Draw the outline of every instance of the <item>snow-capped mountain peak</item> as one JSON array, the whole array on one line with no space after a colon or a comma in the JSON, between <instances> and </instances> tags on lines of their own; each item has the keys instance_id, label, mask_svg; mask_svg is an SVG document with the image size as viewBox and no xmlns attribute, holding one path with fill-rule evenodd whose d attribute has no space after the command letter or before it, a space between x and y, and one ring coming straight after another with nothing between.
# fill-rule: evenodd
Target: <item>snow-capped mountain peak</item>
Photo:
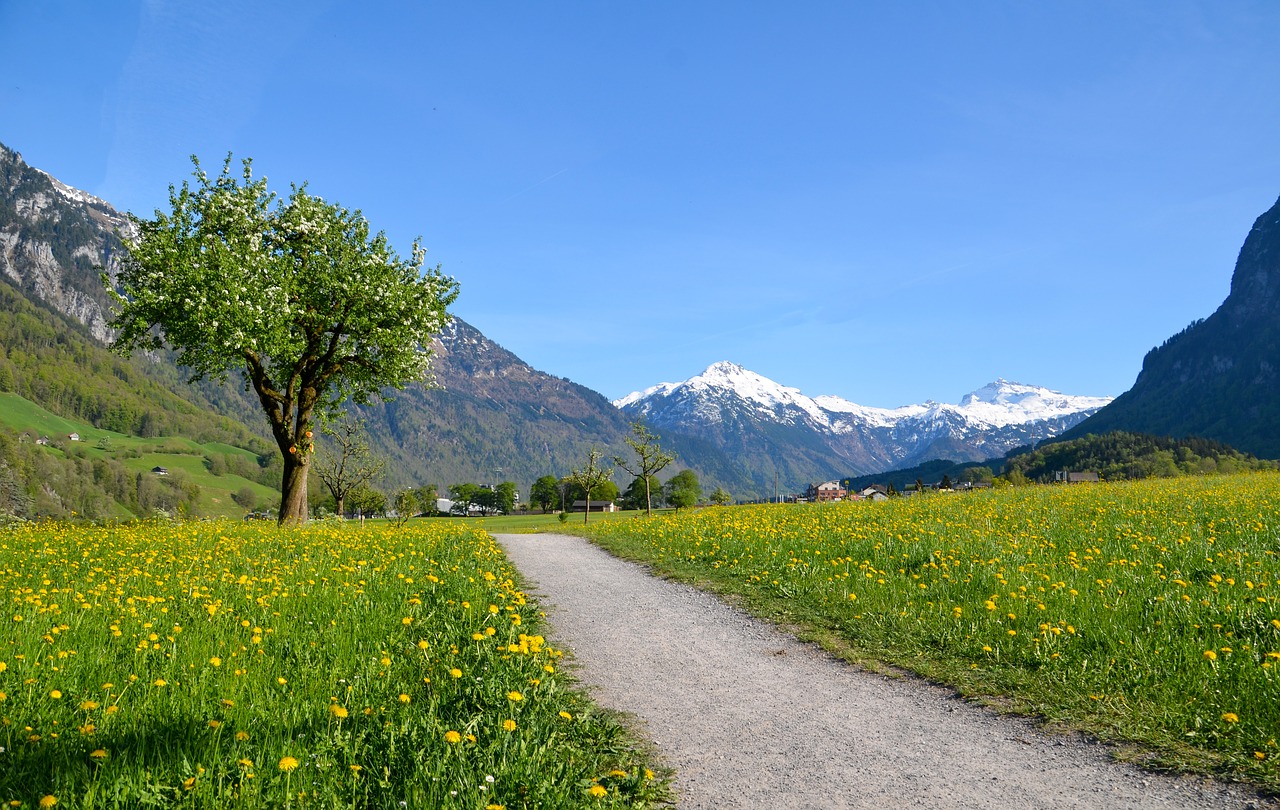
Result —
<instances>
[{"instance_id":1,"label":"snow-capped mountain peak","mask_svg":"<svg viewBox=\"0 0 1280 810\"><path fill-rule=\"evenodd\" d=\"M850 463L847 472L881 470L938 457L966 460L991 458L1019 445L1048 438L1076 424L1107 403L1111 398L1067 395L1050 389L999 379L963 396L958 405L931 401L888 409L863 406L832 395L811 397L731 362L721 361L682 383L662 383L613 402L629 416L643 416L654 425L697 435L727 445L737 442L735 434L754 433L763 445L780 442L779 428L788 431L789 441L808 446L821 442Z\"/></svg>"},{"instance_id":2,"label":"snow-capped mountain peak","mask_svg":"<svg viewBox=\"0 0 1280 810\"><path fill-rule=\"evenodd\" d=\"M1086 411L1092 412L1104 406L1111 401L1111 397L1098 397L1069 395L1043 387L997 379L993 382L965 395L957 406L970 417L994 425L1019 424L1069 416Z\"/></svg>"}]
</instances>

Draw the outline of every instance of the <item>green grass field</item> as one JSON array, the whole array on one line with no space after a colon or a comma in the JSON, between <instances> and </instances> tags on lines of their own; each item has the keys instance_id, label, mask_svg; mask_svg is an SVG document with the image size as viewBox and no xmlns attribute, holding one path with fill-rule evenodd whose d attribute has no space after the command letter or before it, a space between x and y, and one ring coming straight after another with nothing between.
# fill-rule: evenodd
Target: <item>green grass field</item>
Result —
<instances>
[{"instance_id":1,"label":"green grass field","mask_svg":"<svg viewBox=\"0 0 1280 810\"><path fill-rule=\"evenodd\" d=\"M1144 746L1132 755L1152 765L1225 773L1280 790L1280 474L1260 473L1239 476L1171 479L1091 486L1037 487L859 503L707 509L664 519L600 522L588 534L607 549L673 576L722 593L764 617L793 628L853 662L908 669L1004 708L1041 716L1048 721Z\"/></svg>"},{"instance_id":2,"label":"green grass field","mask_svg":"<svg viewBox=\"0 0 1280 810\"><path fill-rule=\"evenodd\" d=\"M542 614L518 587L518 576L489 536L464 521L402 528L325 524L295 531L223 520L173 525L139 524L108 528L54 523L0 530L0 590L7 600L0 643L0 801L23 807L349 807L514 808L645 807L666 798L668 788L615 720L595 708L561 672L561 652L545 643Z\"/></svg>"}]
</instances>

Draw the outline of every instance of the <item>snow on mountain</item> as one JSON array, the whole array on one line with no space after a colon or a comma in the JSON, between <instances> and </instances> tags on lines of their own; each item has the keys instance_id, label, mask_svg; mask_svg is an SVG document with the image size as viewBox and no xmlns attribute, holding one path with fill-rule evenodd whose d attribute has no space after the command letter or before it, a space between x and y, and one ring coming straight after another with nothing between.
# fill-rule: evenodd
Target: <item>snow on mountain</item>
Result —
<instances>
[{"instance_id":1,"label":"snow on mountain","mask_svg":"<svg viewBox=\"0 0 1280 810\"><path fill-rule=\"evenodd\" d=\"M937 457L976 461L997 456L1019 445L1046 439L1070 427L1110 402L1111 398L1068 395L1043 387L998 380L965 395L958 404L929 402L890 409L863 406L833 395L810 397L731 362L718 362L693 378L677 383L662 383L613 402L630 416L642 416L655 426L687 432L728 448L741 442L757 448L779 442L777 430L786 429L787 441L813 448L821 443L834 456L833 465L842 463L860 471L877 471Z\"/></svg>"},{"instance_id":2,"label":"snow on mountain","mask_svg":"<svg viewBox=\"0 0 1280 810\"><path fill-rule=\"evenodd\" d=\"M1044 387L1023 384L999 379L965 395L958 405L932 402L889 409L862 406L837 396L826 395L810 398L795 388L784 386L734 363L723 361L711 365L701 374L679 383L664 382L613 401L616 407L644 412L655 410L656 403L673 398L696 399L705 415L714 416L717 409L705 407L706 400L721 400L728 395L752 406L761 415L788 423L795 411L803 412L818 424L835 430L851 421L889 427L905 419L931 417L935 420L945 414L954 414L969 422L995 426L1018 425L1068 416L1105 407L1113 398L1067 395Z\"/></svg>"}]
</instances>

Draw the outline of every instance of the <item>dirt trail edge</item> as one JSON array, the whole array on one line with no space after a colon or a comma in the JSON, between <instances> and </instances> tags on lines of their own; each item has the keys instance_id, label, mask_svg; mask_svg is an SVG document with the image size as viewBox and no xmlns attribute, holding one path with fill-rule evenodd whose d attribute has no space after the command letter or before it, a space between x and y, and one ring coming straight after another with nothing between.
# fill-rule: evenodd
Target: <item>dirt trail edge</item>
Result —
<instances>
[{"instance_id":1,"label":"dirt trail edge","mask_svg":"<svg viewBox=\"0 0 1280 810\"><path fill-rule=\"evenodd\" d=\"M1077 735L1047 734L1026 720L999 716L918 680L888 678L858 670L693 588L652 577L643 567L615 558L580 538L562 535L495 535L549 615L553 643L572 649L575 673L600 704L636 716L667 765L675 768L680 808L928 807L933 808L1257 808L1277 806L1248 789L1195 777L1162 777L1109 759L1107 748Z\"/></svg>"}]
</instances>

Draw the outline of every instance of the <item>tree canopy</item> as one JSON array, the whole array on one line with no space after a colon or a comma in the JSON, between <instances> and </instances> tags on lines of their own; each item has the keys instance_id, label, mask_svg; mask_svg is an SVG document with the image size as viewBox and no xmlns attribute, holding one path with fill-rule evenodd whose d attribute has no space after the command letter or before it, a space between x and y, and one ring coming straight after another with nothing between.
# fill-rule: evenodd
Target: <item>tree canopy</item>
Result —
<instances>
[{"instance_id":1,"label":"tree canopy","mask_svg":"<svg viewBox=\"0 0 1280 810\"><path fill-rule=\"evenodd\" d=\"M242 369L258 397L284 461L280 522L305 522L313 421L348 399L367 404L386 390L428 377L431 338L447 324L446 307L456 299L457 284L437 269L424 268L424 249L415 241L409 261L398 257L382 232L372 235L363 215L309 194L304 186L294 186L287 200L268 189L266 178L255 179L248 159L237 179L229 155L220 174L210 177L193 157L195 183L169 189L170 212L156 211L152 220L129 216L137 232L129 240L114 292L120 309L112 325L118 332L114 347L123 353L172 346L195 380L207 377L224 381L231 369Z\"/></svg>"},{"instance_id":2,"label":"tree canopy","mask_svg":"<svg viewBox=\"0 0 1280 810\"><path fill-rule=\"evenodd\" d=\"M665 485L665 495L666 501L678 510L695 505L701 496L701 485L696 475L692 470L686 469L673 476Z\"/></svg>"},{"instance_id":3,"label":"tree canopy","mask_svg":"<svg viewBox=\"0 0 1280 810\"><path fill-rule=\"evenodd\" d=\"M557 479L551 475L544 475L536 480L532 486L530 495L531 501L539 507L544 514L554 508L559 507L560 494Z\"/></svg>"}]
</instances>

